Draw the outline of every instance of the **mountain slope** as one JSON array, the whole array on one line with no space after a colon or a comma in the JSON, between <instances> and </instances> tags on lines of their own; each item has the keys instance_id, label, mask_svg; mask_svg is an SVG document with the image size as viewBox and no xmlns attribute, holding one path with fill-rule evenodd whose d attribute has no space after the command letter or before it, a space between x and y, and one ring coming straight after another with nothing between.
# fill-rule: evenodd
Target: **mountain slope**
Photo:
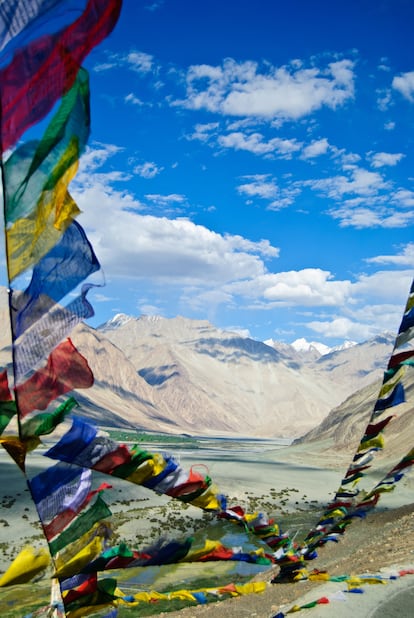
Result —
<instances>
[{"instance_id":1,"label":"mountain slope","mask_svg":"<svg viewBox=\"0 0 414 618\"><path fill-rule=\"evenodd\" d=\"M302 453L306 448L307 453L317 458L329 450L334 458L341 460L345 457L350 458L355 452L364 433L374 408L382 382L379 380L354 393L341 404L332 410L321 423L296 441L292 447L292 455L296 444L300 445ZM384 418L390 415L394 416L384 431L385 443L385 448L376 458L384 468L390 467L391 460L395 463L412 449L414 440L414 417L412 413L414 397L414 368L407 366L407 371L404 379L406 402L384 412Z\"/></svg>"}]
</instances>

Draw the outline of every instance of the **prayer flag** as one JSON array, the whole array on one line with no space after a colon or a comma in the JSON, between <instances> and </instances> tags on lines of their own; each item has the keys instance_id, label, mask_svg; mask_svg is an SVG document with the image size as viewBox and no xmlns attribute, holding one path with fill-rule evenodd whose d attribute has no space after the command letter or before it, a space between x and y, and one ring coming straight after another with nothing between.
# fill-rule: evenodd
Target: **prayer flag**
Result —
<instances>
[{"instance_id":1,"label":"prayer flag","mask_svg":"<svg viewBox=\"0 0 414 618\"><path fill-rule=\"evenodd\" d=\"M45 35L31 42L24 48L16 52L11 63L0 71L2 115L1 122L2 152L11 147L28 128L43 118L51 109L56 101L72 86L82 62L89 52L111 32L117 21L121 6L121 0L88 0L85 10L77 20L57 33Z\"/></svg>"},{"instance_id":2,"label":"prayer flag","mask_svg":"<svg viewBox=\"0 0 414 618\"><path fill-rule=\"evenodd\" d=\"M13 51L39 35L45 28L47 32L55 31L70 23L79 16L86 6L86 0L73 0L62 2L62 0L3 0L0 4L0 42L1 62L4 63L6 59L11 57Z\"/></svg>"},{"instance_id":3,"label":"prayer flag","mask_svg":"<svg viewBox=\"0 0 414 618\"><path fill-rule=\"evenodd\" d=\"M16 386L16 397L19 411L22 418L34 410L44 410L56 398L76 388L89 388L93 383L93 375L86 360L76 349L71 340L67 339L58 346L49 356L47 366L37 371L26 381Z\"/></svg>"}]
</instances>

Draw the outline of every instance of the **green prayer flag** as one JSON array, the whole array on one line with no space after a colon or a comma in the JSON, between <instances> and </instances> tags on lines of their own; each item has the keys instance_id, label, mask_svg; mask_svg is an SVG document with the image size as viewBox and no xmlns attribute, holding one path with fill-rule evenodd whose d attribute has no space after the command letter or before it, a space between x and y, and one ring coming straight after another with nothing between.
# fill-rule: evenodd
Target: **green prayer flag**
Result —
<instances>
[{"instance_id":1,"label":"green prayer flag","mask_svg":"<svg viewBox=\"0 0 414 618\"><path fill-rule=\"evenodd\" d=\"M59 551L82 536L91 529L94 524L111 515L112 513L100 495L98 495L97 499L89 509L83 512L73 521L71 525L67 528L54 540L49 543L49 548L52 555L56 555L58 551Z\"/></svg>"},{"instance_id":2,"label":"green prayer flag","mask_svg":"<svg viewBox=\"0 0 414 618\"><path fill-rule=\"evenodd\" d=\"M22 424L22 434L24 437L45 435L50 433L64 420L65 416L71 412L73 408L77 407L79 404L72 396L51 413L40 413Z\"/></svg>"},{"instance_id":3,"label":"green prayer flag","mask_svg":"<svg viewBox=\"0 0 414 618\"><path fill-rule=\"evenodd\" d=\"M0 401L0 436L9 423L11 419L17 412L16 403L13 399L9 401Z\"/></svg>"}]
</instances>

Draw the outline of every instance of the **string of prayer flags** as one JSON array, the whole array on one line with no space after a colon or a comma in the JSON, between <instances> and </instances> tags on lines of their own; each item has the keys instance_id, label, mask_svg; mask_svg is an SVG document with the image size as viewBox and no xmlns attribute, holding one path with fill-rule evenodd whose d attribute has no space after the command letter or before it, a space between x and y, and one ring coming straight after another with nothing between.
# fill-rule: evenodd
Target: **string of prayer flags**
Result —
<instances>
[{"instance_id":1,"label":"string of prayer flags","mask_svg":"<svg viewBox=\"0 0 414 618\"><path fill-rule=\"evenodd\" d=\"M414 336L414 281L413 281L402 320L395 343L372 414L349 467L344 476L332 502L327 507L315 528L311 530L305 538L303 552L305 557L330 540L337 540L337 535L342 534L354 517L363 517L369 509L375 507L382 493L392 491L397 483L403 476L398 467L394 468L370 491L362 490L357 486L371 467L375 454L383 449L385 444L384 432L396 414L384 414L390 409L394 409L405 401L404 377L414 365L414 350L409 345ZM412 465L411 451L403 460L402 469Z\"/></svg>"},{"instance_id":2,"label":"string of prayer flags","mask_svg":"<svg viewBox=\"0 0 414 618\"><path fill-rule=\"evenodd\" d=\"M280 565L279 581L285 577L291 581L303 574L304 558L311 559L314 547L328 540L336 541L354 517L375 505L380 494L396 485L413 461L412 451L362 500L356 485L365 475L376 452L384 447L383 434L395 415L385 411L396 407L405 400L404 378L414 364L414 353L406 347L414 335L414 295L412 287L391 359L370 422L337 494L303 549L295 544L272 520L262 513L246 513L238 506L231 507L207 474L184 470L173 455L154 453L109 439L90 422L74 415L69 429L63 423L78 405L71 391L93 386L94 378L86 358L78 351L69 336L78 323L94 314L87 296L93 285L89 278L101 268L85 233L75 220L80 211L68 190L90 134L89 78L81 64L90 51L112 31L121 9L121 0L32 0L4 0L0 7L1 153L15 149L2 164L10 317L12 336L13 388L9 388L7 373L0 372L0 432L6 429L16 414L19 435L1 436L1 445L11 454L24 473L26 453L40 443L40 437L53 434L45 457L57 461L27 481L48 545L54 579L58 581L61 598L55 590L54 608L72 618L83 617L101 610L113 614L118 607L136 607L139 603L175 599L206 603L211 595L216 598L261 592L267 586L262 582L164 594L154 592L125 595L114 577L102 577L103 571L187 562L229 560ZM203 547L194 548L192 536L181 540L162 540L146 548L130 548L126 543L112 544L111 512L102 495L112 487L106 482L93 489L94 472L103 473L212 512L252 533L262 546L253 552L207 540ZM8 574L5 582L26 581L45 567L42 556L29 555L20 559ZM27 129L47 116L56 104L56 109L41 139L17 144ZM23 291L12 287L30 270L30 283ZM65 306L61 305L70 294L72 299Z\"/></svg>"},{"instance_id":3,"label":"string of prayer flags","mask_svg":"<svg viewBox=\"0 0 414 618\"><path fill-rule=\"evenodd\" d=\"M76 599L77 589L66 591L62 585L62 592L66 610L70 618L80 618L88 614L82 613L89 606L97 605L102 600L102 596L97 594L103 590L112 595L112 602L118 607L137 607L143 603L147 604L162 601L183 600L203 604L216 601L225 598L262 593L266 588L266 582L253 582L245 584L230 584L218 587L202 588L194 590L178 590L161 593L156 591L146 592L140 592L130 595L124 595L120 589L116 587L113 580L95 580L91 578L85 580L79 587L89 591L88 595L82 594ZM106 582L111 581L112 587L100 585L102 581ZM92 611L97 611L97 607Z\"/></svg>"}]
</instances>

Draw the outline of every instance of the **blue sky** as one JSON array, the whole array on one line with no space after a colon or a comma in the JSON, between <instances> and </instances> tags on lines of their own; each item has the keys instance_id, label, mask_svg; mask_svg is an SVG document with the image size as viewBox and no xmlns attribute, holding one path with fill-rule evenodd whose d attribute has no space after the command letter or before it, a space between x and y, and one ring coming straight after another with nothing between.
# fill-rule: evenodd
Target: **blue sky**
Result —
<instances>
[{"instance_id":1,"label":"blue sky","mask_svg":"<svg viewBox=\"0 0 414 618\"><path fill-rule=\"evenodd\" d=\"M85 65L91 74L92 136L71 191L83 212L78 220L87 232L105 272L106 286L90 294L97 315L91 324L98 325L118 312L207 319L219 328L235 330L259 340L273 339L289 342L301 337L332 346L346 340L363 341L380 332L398 329L414 270L414 152L414 47L412 43L414 4L409 0L288 1L266 0L245 1L124 0L122 15L114 33L89 56Z\"/></svg>"}]
</instances>

